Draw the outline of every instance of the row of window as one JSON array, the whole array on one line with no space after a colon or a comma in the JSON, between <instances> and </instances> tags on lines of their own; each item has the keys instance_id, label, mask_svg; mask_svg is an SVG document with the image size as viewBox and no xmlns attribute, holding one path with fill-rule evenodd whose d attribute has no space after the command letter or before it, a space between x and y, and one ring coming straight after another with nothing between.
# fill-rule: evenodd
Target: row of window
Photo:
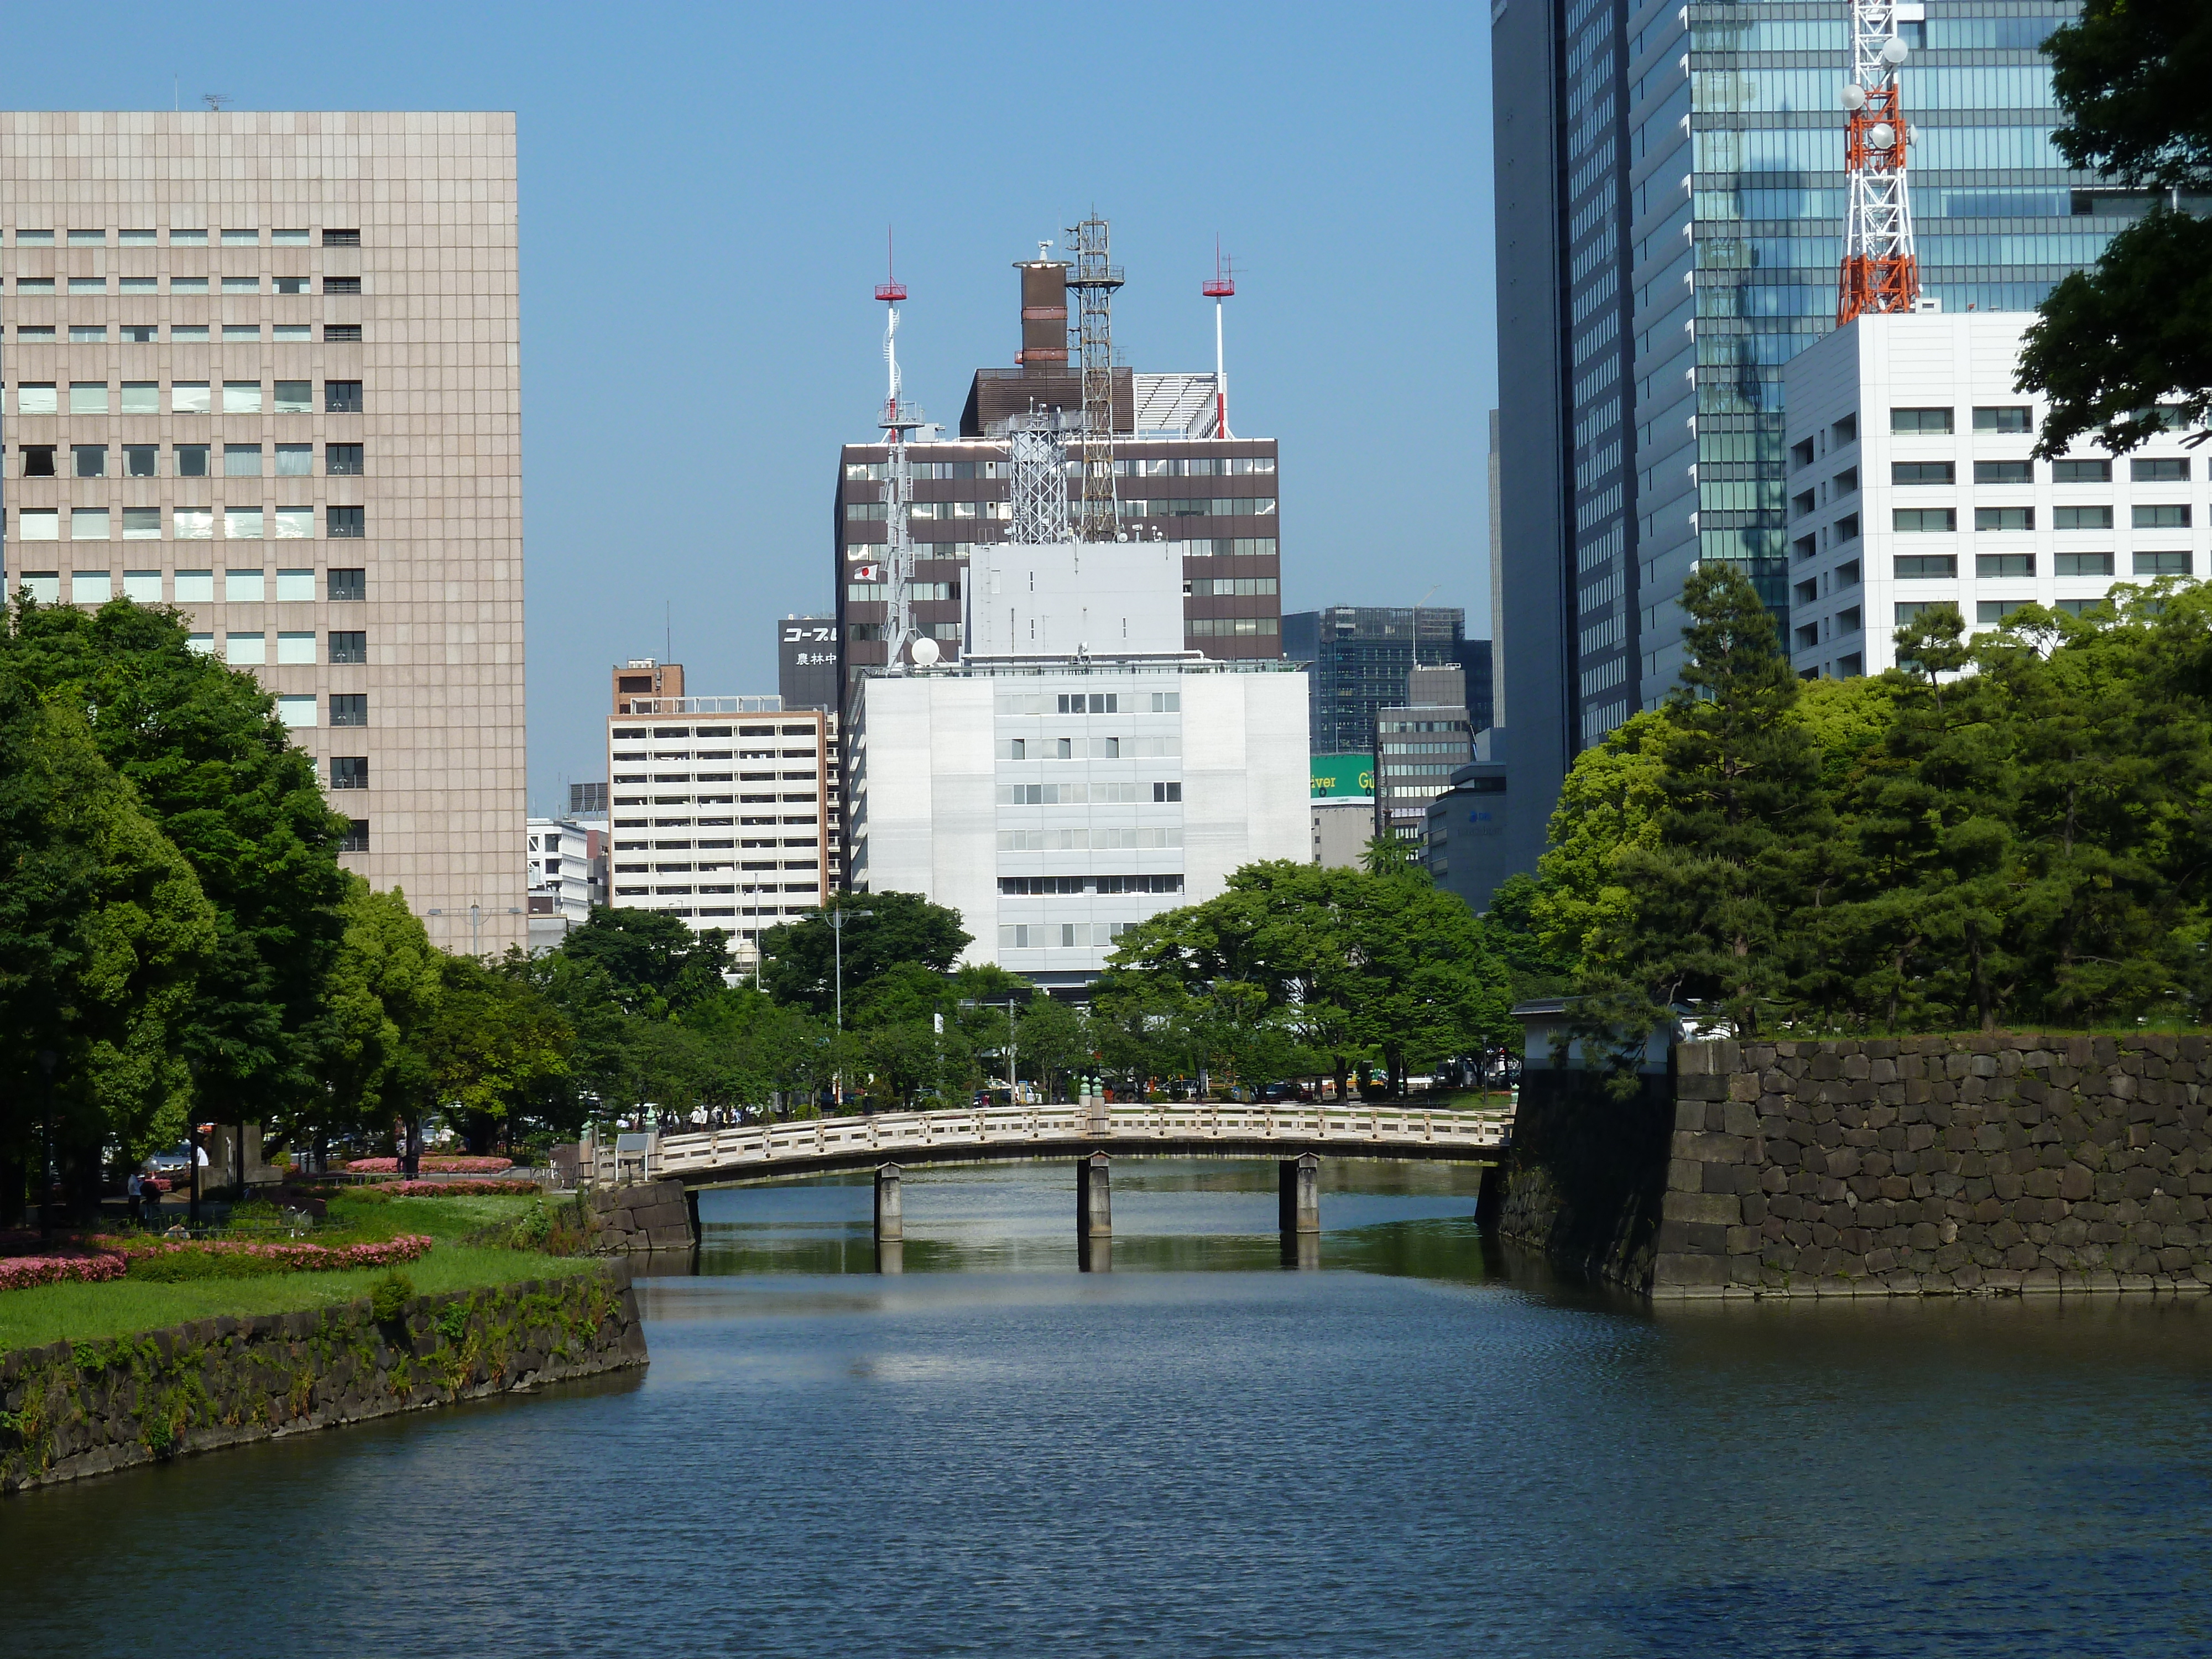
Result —
<instances>
[{"instance_id":1,"label":"row of window","mask_svg":"<svg viewBox=\"0 0 2212 1659\"><path fill-rule=\"evenodd\" d=\"M1000 693L995 699L994 712L1000 715L1039 715L1048 712L1061 714L1139 713L1180 713L1180 692L1121 693L1094 693L1057 694L1048 710L1044 696L1037 693Z\"/></svg>"},{"instance_id":2,"label":"row of window","mask_svg":"<svg viewBox=\"0 0 2212 1659\"><path fill-rule=\"evenodd\" d=\"M156 343L160 337L157 325L120 324L112 336L106 325L70 325L67 331L66 340L72 344L103 343L116 341L125 343ZM172 325L168 337L173 343L210 343L217 339L236 343L256 343L264 338L259 325L225 324L214 334L206 325ZM56 344L63 338L53 325L19 325L15 332L19 345ZM315 337L310 325L273 325L269 339L276 343L313 343ZM321 338L326 343L362 343L363 337L360 325L325 325Z\"/></svg>"},{"instance_id":3,"label":"row of window","mask_svg":"<svg viewBox=\"0 0 2212 1659\"><path fill-rule=\"evenodd\" d=\"M1893 509L1893 529L1899 533L1937 533L1955 531L1959 527L1956 507ZM2031 531L2036 527L2036 509L2030 506L1975 507L1973 524L1977 532ZM2130 509L2130 523L2136 529L2188 528L2192 523L2191 506L2186 503L2134 504ZM2054 507L2050 527L2055 530L2102 530L2114 526L2113 508L2108 505ZM1847 535L1839 524L1838 539L1847 540L1857 532L1855 522Z\"/></svg>"},{"instance_id":4,"label":"row of window","mask_svg":"<svg viewBox=\"0 0 2212 1659\"><path fill-rule=\"evenodd\" d=\"M1977 601L1975 621L1978 625L1996 625L2031 602L2019 599ZM2076 617L2087 615L2110 604L2106 597L2081 599L2061 599L2050 608ZM1895 625L1905 626L1934 608L1936 602L1905 602L1894 605ZM1856 627L1856 613L1852 611L1853 623Z\"/></svg>"},{"instance_id":5,"label":"row of window","mask_svg":"<svg viewBox=\"0 0 2212 1659\"><path fill-rule=\"evenodd\" d=\"M1217 538L1185 540L1182 544L1186 557L1277 557L1279 544L1274 538ZM915 544L918 558L968 562L981 549L996 544L969 541L923 541ZM844 552L848 561L882 556L886 550L882 543L848 541Z\"/></svg>"},{"instance_id":6,"label":"row of window","mask_svg":"<svg viewBox=\"0 0 2212 1659\"><path fill-rule=\"evenodd\" d=\"M1172 519L1213 516L1272 516L1277 512L1276 497L1204 497L1192 498L1123 499L1119 505L1125 519ZM1011 520L1012 504L1006 500L915 501L908 504L908 519L921 522L961 520ZM853 501L845 503L844 518L848 522L888 521L889 503Z\"/></svg>"},{"instance_id":7,"label":"row of window","mask_svg":"<svg viewBox=\"0 0 2212 1659\"><path fill-rule=\"evenodd\" d=\"M816 726L810 724L766 725L659 726L613 727L611 736L617 742L638 742L651 738L775 737L811 736L817 732ZM643 758L642 754L617 754L617 759Z\"/></svg>"},{"instance_id":8,"label":"row of window","mask_svg":"<svg viewBox=\"0 0 2212 1659\"><path fill-rule=\"evenodd\" d=\"M226 443L222 446L222 477L265 477L263 445L256 443ZM210 477L215 446L201 443L170 445L173 477ZM112 476L149 478L162 476L158 467L162 447L157 444L119 445L120 471ZM110 447L104 444L70 444L69 476L79 478L108 477ZM313 477L315 446L306 442L272 445L276 477ZM21 477L59 477L59 445L19 445ZM359 443L324 445L325 476L364 476L365 446Z\"/></svg>"},{"instance_id":9,"label":"row of window","mask_svg":"<svg viewBox=\"0 0 2212 1659\"><path fill-rule=\"evenodd\" d=\"M228 603L261 603L272 597L276 603L312 603L315 599L315 572L312 569L276 570L272 589L263 569L225 570L222 599ZM71 603L105 603L118 596L151 605L164 603L163 573L156 569L125 570L119 590L110 570L79 570L71 573ZM174 571L173 601L180 605L216 602L216 572L210 569ZM326 597L332 603L363 602L366 596L365 570L334 568L327 572ZM41 603L58 603L60 572L22 572L15 580ZM333 662L366 661L364 635L358 631L334 631L330 635ZM338 655L341 650L361 650L361 655Z\"/></svg>"},{"instance_id":10,"label":"row of window","mask_svg":"<svg viewBox=\"0 0 2212 1659\"><path fill-rule=\"evenodd\" d=\"M258 276L227 276L219 279L219 289L211 290L210 276L171 276L167 291L173 295L204 295L216 290L225 294L261 293L263 279ZM65 292L72 295L100 295L111 293L106 276L66 277ZM21 299L57 294L57 279L50 276L18 276L14 286ZM125 295L160 292L160 277L151 276L122 276L115 291ZM323 279L322 293L335 295L359 295L363 292L359 276L327 276ZM272 277L274 294L305 296L312 291L309 277L295 276Z\"/></svg>"},{"instance_id":11,"label":"row of window","mask_svg":"<svg viewBox=\"0 0 2212 1659\"><path fill-rule=\"evenodd\" d=\"M1002 852L1111 850L1176 848L1182 847L1182 830L1178 826L1127 829L1067 829L999 830L996 850Z\"/></svg>"},{"instance_id":12,"label":"row of window","mask_svg":"<svg viewBox=\"0 0 2212 1659\"><path fill-rule=\"evenodd\" d=\"M1021 738L1000 739L996 745L996 757L1000 760L1019 761L1178 757L1181 754L1180 737L1173 735L1157 736L1037 738Z\"/></svg>"},{"instance_id":13,"label":"row of window","mask_svg":"<svg viewBox=\"0 0 2212 1659\"><path fill-rule=\"evenodd\" d=\"M227 507L220 509L225 540L310 539L314 538L315 509L311 507ZM68 509L69 540L109 541L112 525L119 519L123 539L151 540L162 538L162 511L160 507L79 507ZM60 508L18 508L15 537L21 543L62 540ZM179 507L170 510L170 540L214 539L215 508ZM324 509L326 535L331 539L354 539L365 538L365 507L331 507Z\"/></svg>"},{"instance_id":14,"label":"row of window","mask_svg":"<svg viewBox=\"0 0 2212 1659\"><path fill-rule=\"evenodd\" d=\"M957 583L919 581L908 583L908 599L914 602L956 600L959 597ZM879 581L859 581L847 584L848 602L890 602L895 584Z\"/></svg>"},{"instance_id":15,"label":"row of window","mask_svg":"<svg viewBox=\"0 0 2212 1659\"><path fill-rule=\"evenodd\" d=\"M997 805L1104 805L1135 804L1146 799L1157 803L1181 801L1181 781L1156 781L1150 782L1026 783L996 786Z\"/></svg>"},{"instance_id":16,"label":"row of window","mask_svg":"<svg viewBox=\"0 0 2212 1659\"><path fill-rule=\"evenodd\" d=\"M272 386L258 380L227 380L221 383L221 409L215 408L213 386L207 380L171 381L171 414L277 415L315 413L314 382L306 380L275 380L272 395L264 397ZM68 413L73 415L160 414L160 381L120 381L119 398L111 401L111 384L101 380L68 382ZM59 389L56 382L23 381L16 386L16 413L23 416L60 414ZM325 380L319 408L325 413L362 413L363 382L357 380Z\"/></svg>"},{"instance_id":17,"label":"row of window","mask_svg":"<svg viewBox=\"0 0 2212 1659\"><path fill-rule=\"evenodd\" d=\"M653 750L650 758L655 763L685 762L696 758L702 761L773 761L780 757L788 759L813 760L816 751L811 748L779 750L772 749L743 750ZM647 758L645 750L616 751L612 758L618 764L642 764ZM624 775L616 781L645 781L644 776ZM669 775L654 774L656 780Z\"/></svg>"},{"instance_id":18,"label":"row of window","mask_svg":"<svg viewBox=\"0 0 2212 1659\"><path fill-rule=\"evenodd\" d=\"M1013 896L1182 893L1185 878L1182 874L1085 875L998 878L998 890L1001 895Z\"/></svg>"},{"instance_id":19,"label":"row of window","mask_svg":"<svg viewBox=\"0 0 2212 1659\"><path fill-rule=\"evenodd\" d=\"M253 246L262 245L259 228L230 228L219 229L218 245L228 246ZM308 228L275 228L269 232L270 246L307 246L315 239ZM362 246L359 228L323 228L319 243L325 247L358 247ZM155 228L124 228L115 233L119 246L155 246L161 234ZM209 228L171 228L167 234L171 246L203 246L210 244ZM67 246L107 246L108 231L104 228L72 228L66 230L65 241ZM19 247L55 246L55 230L18 228L13 238Z\"/></svg>"},{"instance_id":20,"label":"row of window","mask_svg":"<svg viewBox=\"0 0 2212 1659\"><path fill-rule=\"evenodd\" d=\"M2192 574L2192 554L2184 551L2139 551L2131 555L2132 574L2142 578ZM2037 574L2037 556L2032 553L1983 554L1975 556L1975 574L1979 578L2033 577ZM1955 577L1958 573L1958 558L1948 556L1902 556L1894 560L1894 577L1899 580L1929 580ZM2052 574L2057 576L2111 576L2114 572L2114 555L2109 552L2053 554Z\"/></svg>"},{"instance_id":21,"label":"row of window","mask_svg":"<svg viewBox=\"0 0 2212 1659\"><path fill-rule=\"evenodd\" d=\"M775 782L780 775L775 771L732 773L655 773L649 781L653 785L699 783ZM805 771L784 772L780 776L782 781L812 783L817 781L817 775L811 768ZM644 785L649 781L644 775L617 775L611 781L617 787Z\"/></svg>"},{"instance_id":22,"label":"row of window","mask_svg":"<svg viewBox=\"0 0 2212 1659\"><path fill-rule=\"evenodd\" d=\"M1117 942L1131 924L1119 923L1067 923L1001 925L999 930L1000 950L1107 947Z\"/></svg>"},{"instance_id":23,"label":"row of window","mask_svg":"<svg viewBox=\"0 0 2212 1659\"><path fill-rule=\"evenodd\" d=\"M1160 458L1119 457L1113 465L1116 477L1202 477L1273 475L1278 471L1274 458ZM1001 459L951 461L909 460L908 475L914 482L1005 478L1011 476L1011 464ZM854 482L886 482L891 475L889 462L845 463L843 477ZM1063 469L1069 477L1080 477L1083 465L1079 456L1071 456Z\"/></svg>"},{"instance_id":24,"label":"row of window","mask_svg":"<svg viewBox=\"0 0 2212 1659\"><path fill-rule=\"evenodd\" d=\"M1279 621L1276 617L1256 617L1194 618L1186 620L1186 635L1189 637L1218 637L1274 636L1279 634Z\"/></svg>"},{"instance_id":25,"label":"row of window","mask_svg":"<svg viewBox=\"0 0 2212 1659\"><path fill-rule=\"evenodd\" d=\"M1271 596L1279 594L1279 580L1274 577L1253 578L1198 578L1184 582L1184 592L1187 597L1243 597Z\"/></svg>"},{"instance_id":26,"label":"row of window","mask_svg":"<svg viewBox=\"0 0 2212 1659\"><path fill-rule=\"evenodd\" d=\"M1950 484L1955 483L1955 464L1950 461L1893 462L1892 483L1898 486ZM2130 476L2131 482L2187 482L2191 477L2189 458L2138 458L2130 459ZM1976 484L2033 483L2034 464L2027 460L1978 460L1972 463L1972 479ZM2053 483L2110 483L2113 475L2110 459L2059 459L2051 464ZM1846 493L1843 480L1856 474L1844 474L1836 481L1839 493Z\"/></svg>"}]
</instances>

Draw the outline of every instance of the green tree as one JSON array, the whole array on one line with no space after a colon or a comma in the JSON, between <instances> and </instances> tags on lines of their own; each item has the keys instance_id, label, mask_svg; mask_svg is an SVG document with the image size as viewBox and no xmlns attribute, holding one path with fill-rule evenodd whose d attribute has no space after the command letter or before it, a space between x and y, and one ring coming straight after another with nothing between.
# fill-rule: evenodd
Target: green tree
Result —
<instances>
[{"instance_id":1,"label":"green tree","mask_svg":"<svg viewBox=\"0 0 2212 1659\"><path fill-rule=\"evenodd\" d=\"M436 1107L456 1115L471 1152L488 1151L501 1131L510 1129L517 1112L567 1073L572 1030L526 979L498 971L470 957L443 956L439 962L441 986L422 1038L427 1095L416 1102L416 1115Z\"/></svg>"},{"instance_id":2,"label":"green tree","mask_svg":"<svg viewBox=\"0 0 2212 1659\"><path fill-rule=\"evenodd\" d=\"M2086 0L2077 20L2053 33L2045 47L2052 60L2054 92L2067 118L2052 137L2070 166L2118 184L2160 192L2150 213L2112 239L2094 270L2065 276L2046 297L2022 347L2019 386L2051 400L2035 453L2051 458L2091 433L2114 452L2136 447L2161 427L2160 402L2172 398L2182 421L2200 424L2212 410L2212 221L2172 205L2168 192L2201 196L2212 187L2212 9L2197 0Z\"/></svg>"},{"instance_id":3,"label":"green tree","mask_svg":"<svg viewBox=\"0 0 2212 1659\"><path fill-rule=\"evenodd\" d=\"M957 912L908 893L836 894L829 906L794 922L768 929L763 936L764 988L781 1002L804 1005L820 1018L834 1016L839 941L828 916L834 911L848 912L842 944L844 986L849 1008L855 992L899 964L915 964L939 974L945 973L971 939Z\"/></svg>"},{"instance_id":4,"label":"green tree","mask_svg":"<svg viewBox=\"0 0 2212 1659\"><path fill-rule=\"evenodd\" d=\"M662 912L594 908L584 925L571 931L557 952L566 962L598 968L625 1012L664 1019L723 989L723 974L729 963L727 931L716 929L693 930L680 918Z\"/></svg>"},{"instance_id":5,"label":"green tree","mask_svg":"<svg viewBox=\"0 0 2212 1659\"><path fill-rule=\"evenodd\" d=\"M81 1188L97 1174L102 1145L113 1143L127 1161L181 1135L192 1091L180 1050L200 974L216 946L216 917L188 864L142 806L132 787L104 761L76 711L42 699L21 677L0 665L0 1220L12 1219L22 1196L21 1170L36 1158L51 1086L58 1142ZM55 1055L51 1083L39 1054Z\"/></svg>"},{"instance_id":6,"label":"green tree","mask_svg":"<svg viewBox=\"0 0 2212 1659\"><path fill-rule=\"evenodd\" d=\"M191 1014L180 1032L182 1051L197 1066L199 1109L233 1123L299 1109L316 1090L314 1037L343 928L347 879L336 858L345 821L325 807L312 762L276 717L273 698L253 680L192 649L182 617L118 599L94 612L25 601L16 606L0 658L50 700L82 714L100 756L131 784L144 808L191 866L215 912L216 943L198 976Z\"/></svg>"},{"instance_id":7,"label":"green tree","mask_svg":"<svg viewBox=\"0 0 2212 1659\"><path fill-rule=\"evenodd\" d=\"M436 1010L443 989L442 958L399 889L378 893L352 877L343 907L345 927L322 1012L313 1031L319 1086L301 1107L295 1118L277 1122L285 1139L320 1153L331 1135L379 1131L428 1091L422 1046L426 1026Z\"/></svg>"},{"instance_id":8,"label":"green tree","mask_svg":"<svg viewBox=\"0 0 2212 1659\"><path fill-rule=\"evenodd\" d=\"M1632 849L1648 851L1658 845L1660 817L1664 806L1662 750L1671 728L1663 712L1639 712L1577 757L1565 781L1549 824L1549 845L1540 863L1540 882L1527 907L1535 939L1555 957L1578 965L1602 963L1607 951L1627 939L1634 896L1618 866L1620 855Z\"/></svg>"}]
</instances>

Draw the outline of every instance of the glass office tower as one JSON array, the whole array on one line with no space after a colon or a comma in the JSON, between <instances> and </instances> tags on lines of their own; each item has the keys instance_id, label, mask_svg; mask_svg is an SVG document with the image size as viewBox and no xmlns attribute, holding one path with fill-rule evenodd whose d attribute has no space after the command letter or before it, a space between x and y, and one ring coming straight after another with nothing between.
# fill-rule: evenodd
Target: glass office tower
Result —
<instances>
[{"instance_id":1,"label":"glass office tower","mask_svg":"<svg viewBox=\"0 0 2212 1659\"><path fill-rule=\"evenodd\" d=\"M1844 200L1842 85L1848 71L1847 7L1842 1L1498 0L1493 5L1503 514L1507 757L1528 811L1510 832L1524 868L1540 852L1543 821L1572 754L1665 696L1680 665L1679 593L1699 559L1738 561L1786 620L1791 559L1785 520L1781 366L1833 325ZM2049 137L2057 117L2039 43L2076 9L2064 0L1907 0L1899 28L1915 51L1901 73L1923 293L1950 308L2027 309L2063 274L2092 261L2140 203L2064 168Z\"/></svg>"}]
</instances>

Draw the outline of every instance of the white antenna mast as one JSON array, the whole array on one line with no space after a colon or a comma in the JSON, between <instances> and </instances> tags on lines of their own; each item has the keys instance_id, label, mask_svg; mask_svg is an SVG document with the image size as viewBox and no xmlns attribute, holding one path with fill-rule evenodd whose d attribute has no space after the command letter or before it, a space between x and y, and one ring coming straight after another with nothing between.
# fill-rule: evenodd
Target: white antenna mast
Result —
<instances>
[{"instance_id":1,"label":"white antenna mast","mask_svg":"<svg viewBox=\"0 0 2212 1659\"><path fill-rule=\"evenodd\" d=\"M1838 283L1838 324L1839 327L1862 314L1910 312L1918 294L1918 283L1906 179L1910 131L1902 118L1897 71L1911 51L1897 32L1899 0L1852 0L1852 79L1841 90L1841 102L1848 113L1845 150L1849 203Z\"/></svg>"},{"instance_id":2,"label":"white antenna mast","mask_svg":"<svg viewBox=\"0 0 2212 1659\"><path fill-rule=\"evenodd\" d=\"M887 305L887 320L884 349L887 374L887 397L879 423L889 447L885 492L889 537L887 546L889 611L885 625L886 665L896 668L915 640L911 595L915 556L909 528L912 483L907 436L925 422L921 410L903 402L896 347L899 302L907 298L907 289L896 280L890 234L887 230L887 281L875 289L875 298Z\"/></svg>"},{"instance_id":3,"label":"white antenna mast","mask_svg":"<svg viewBox=\"0 0 2212 1659\"><path fill-rule=\"evenodd\" d=\"M1223 325L1223 301L1236 293L1232 264L1224 260L1217 237L1216 270L1213 277L1203 285L1202 294L1216 301L1217 364L1216 382L1217 410L1216 438L1231 437L1226 416L1226 395Z\"/></svg>"}]
</instances>

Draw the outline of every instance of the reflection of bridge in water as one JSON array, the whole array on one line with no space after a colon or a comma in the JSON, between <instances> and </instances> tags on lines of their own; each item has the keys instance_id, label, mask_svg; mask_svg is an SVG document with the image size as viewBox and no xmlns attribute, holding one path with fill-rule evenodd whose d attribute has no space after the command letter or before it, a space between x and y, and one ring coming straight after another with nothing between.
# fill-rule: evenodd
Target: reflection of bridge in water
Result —
<instances>
[{"instance_id":1,"label":"reflection of bridge in water","mask_svg":"<svg viewBox=\"0 0 2212 1659\"><path fill-rule=\"evenodd\" d=\"M806 1176L872 1170L875 1175L875 1237L883 1270L898 1272L903 1242L902 1174L917 1165L1070 1158L1077 1162L1077 1226L1083 1265L1091 1270L1110 1265L1110 1165L1115 1158L1151 1157L1274 1159L1279 1165L1279 1213L1285 1264L1317 1264L1320 1158L1328 1158L1499 1164L1510 1127L1505 1112L1424 1110L1403 1105L1113 1104L1089 1099L1076 1105L972 1109L795 1121L659 1136L640 1175L684 1183L697 1235L697 1193L702 1189ZM605 1178L619 1179L620 1170L605 1167Z\"/></svg>"}]
</instances>

